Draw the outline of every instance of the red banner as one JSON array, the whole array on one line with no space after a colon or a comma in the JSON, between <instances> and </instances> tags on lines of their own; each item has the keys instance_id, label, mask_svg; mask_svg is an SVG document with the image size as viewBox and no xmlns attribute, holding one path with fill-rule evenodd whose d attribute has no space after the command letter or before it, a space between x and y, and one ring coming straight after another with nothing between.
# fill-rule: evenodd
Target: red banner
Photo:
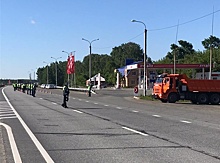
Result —
<instances>
[{"instance_id":1,"label":"red banner","mask_svg":"<svg viewBox=\"0 0 220 163\"><path fill-rule=\"evenodd\" d=\"M75 71L75 66L74 55L73 57L72 53L68 56L67 63L67 74L73 74Z\"/></svg>"}]
</instances>

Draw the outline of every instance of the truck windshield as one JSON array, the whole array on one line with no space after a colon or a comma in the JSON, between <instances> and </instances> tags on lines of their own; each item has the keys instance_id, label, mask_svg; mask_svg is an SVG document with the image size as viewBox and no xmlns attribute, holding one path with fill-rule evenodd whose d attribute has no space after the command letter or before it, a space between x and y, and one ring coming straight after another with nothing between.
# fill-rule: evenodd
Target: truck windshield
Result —
<instances>
[{"instance_id":1,"label":"truck windshield","mask_svg":"<svg viewBox=\"0 0 220 163\"><path fill-rule=\"evenodd\" d=\"M163 79L162 77L158 77L155 82L156 83L162 83Z\"/></svg>"}]
</instances>

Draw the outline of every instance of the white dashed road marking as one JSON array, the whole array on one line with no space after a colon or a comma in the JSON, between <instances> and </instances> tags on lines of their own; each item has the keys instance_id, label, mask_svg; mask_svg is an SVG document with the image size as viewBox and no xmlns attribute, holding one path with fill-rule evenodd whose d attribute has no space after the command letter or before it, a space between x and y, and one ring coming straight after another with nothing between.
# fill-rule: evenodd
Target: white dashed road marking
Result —
<instances>
[{"instance_id":1,"label":"white dashed road marking","mask_svg":"<svg viewBox=\"0 0 220 163\"><path fill-rule=\"evenodd\" d=\"M122 127L122 128L135 133L145 136L148 136L148 134L143 133L133 129L125 127Z\"/></svg>"},{"instance_id":2,"label":"white dashed road marking","mask_svg":"<svg viewBox=\"0 0 220 163\"><path fill-rule=\"evenodd\" d=\"M77 110L74 110L72 111L82 114L80 113L84 113L82 112Z\"/></svg>"},{"instance_id":3,"label":"white dashed road marking","mask_svg":"<svg viewBox=\"0 0 220 163\"><path fill-rule=\"evenodd\" d=\"M158 117L162 117L159 115L153 115L151 116Z\"/></svg>"},{"instance_id":4,"label":"white dashed road marking","mask_svg":"<svg viewBox=\"0 0 220 163\"><path fill-rule=\"evenodd\" d=\"M186 123L189 124L193 122L181 120L180 122Z\"/></svg>"}]
</instances>

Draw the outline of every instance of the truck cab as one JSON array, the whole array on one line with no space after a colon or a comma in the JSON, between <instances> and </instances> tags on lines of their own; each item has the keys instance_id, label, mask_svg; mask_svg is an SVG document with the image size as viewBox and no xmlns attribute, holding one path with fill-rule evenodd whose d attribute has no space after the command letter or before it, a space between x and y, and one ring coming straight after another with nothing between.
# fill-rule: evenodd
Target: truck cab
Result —
<instances>
[{"instance_id":1,"label":"truck cab","mask_svg":"<svg viewBox=\"0 0 220 163\"><path fill-rule=\"evenodd\" d=\"M153 90L152 94L154 98L161 100L163 102L167 102L174 103L180 99L179 90L179 85L180 81L179 76L178 74L169 74L171 75L166 74L162 74L157 76L156 81L154 84Z\"/></svg>"}]
</instances>

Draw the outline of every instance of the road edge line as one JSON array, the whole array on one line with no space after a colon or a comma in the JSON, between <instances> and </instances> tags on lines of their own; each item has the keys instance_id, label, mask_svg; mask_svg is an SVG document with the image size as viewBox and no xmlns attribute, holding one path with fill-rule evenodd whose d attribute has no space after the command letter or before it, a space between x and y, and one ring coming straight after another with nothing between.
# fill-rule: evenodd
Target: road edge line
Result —
<instances>
[{"instance_id":1,"label":"road edge line","mask_svg":"<svg viewBox=\"0 0 220 163\"><path fill-rule=\"evenodd\" d=\"M50 163L54 163L54 162L47 152L35 136L23 120L17 112L9 101L9 100L5 94L4 91L5 88L3 88L2 91L4 97L9 105L16 115L18 119L26 131L27 133L30 137L37 148L45 160L46 162Z\"/></svg>"}]
</instances>

